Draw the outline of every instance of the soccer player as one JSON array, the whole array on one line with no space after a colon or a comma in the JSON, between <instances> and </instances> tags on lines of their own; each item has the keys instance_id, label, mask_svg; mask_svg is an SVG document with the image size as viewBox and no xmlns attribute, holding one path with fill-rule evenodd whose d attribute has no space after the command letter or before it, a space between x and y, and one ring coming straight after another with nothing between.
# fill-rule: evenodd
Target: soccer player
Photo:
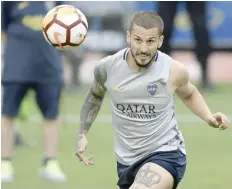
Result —
<instances>
[{"instance_id":1,"label":"soccer player","mask_svg":"<svg viewBox=\"0 0 232 189\"><path fill-rule=\"evenodd\" d=\"M22 101L29 89L33 89L36 94L36 101L44 119L44 156L40 172L40 176L47 179L55 181L65 181L66 177L62 171L56 158L58 145L58 124L59 104L60 96L63 84L63 71L61 59L58 51L48 44L44 38L41 30L43 18L48 11L45 6L45 2L25 2L19 1L9 2L2 2L2 24L1 28L2 34L6 39L6 44L4 58L4 64L2 80L2 85L3 95L2 99L1 138L1 181L6 182L13 181L14 171L12 163L13 137L14 130L13 126L14 120L17 116Z\"/></svg>"},{"instance_id":2,"label":"soccer player","mask_svg":"<svg viewBox=\"0 0 232 189\"><path fill-rule=\"evenodd\" d=\"M142 12L134 15L127 33L127 40L129 47L120 51L113 55L102 59L96 66L94 70L94 81L85 99L81 112L80 129L78 135L76 155L88 166L93 164L92 160L86 157L85 152L87 145L87 134L99 111L105 95L106 91L110 94L113 112L112 119L114 134L114 138L115 154L117 162L117 169L119 178L118 183L120 189L169 189L176 188L181 179L183 178L186 166L186 153L183 136L179 130L176 118L173 100L173 95L176 93L186 106L212 127L224 130L228 127L228 119L223 113L211 113L207 105L201 95L193 84L191 84L187 70L183 65L157 49L161 47L164 37L162 34L164 28L164 24L160 16L152 12Z\"/></svg>"}]
</instances>

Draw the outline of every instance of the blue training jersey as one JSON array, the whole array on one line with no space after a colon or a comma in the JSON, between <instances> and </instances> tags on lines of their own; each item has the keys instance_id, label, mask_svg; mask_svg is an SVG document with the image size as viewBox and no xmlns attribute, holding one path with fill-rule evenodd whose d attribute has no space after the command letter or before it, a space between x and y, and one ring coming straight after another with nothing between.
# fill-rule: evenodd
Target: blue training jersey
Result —
<instances>
[{"instance_id":1,"label":"blue training jersey","mask_svg":"<svg viewBox=\"0 0 232 189\"><path fill-rule=\"evenodd\" d=\"M2 82L37 82L42 83L46 82L57 83L63 83L63 68L59 51L47 43L42 33L42 23L44 17L48 11L45 5L46 2L38 1L23 2L21 1L2 1L2 21L1 30L7 33L7 39L5 44L4 63L3 73L2 78Z\"/></svg>"}]
</instances>

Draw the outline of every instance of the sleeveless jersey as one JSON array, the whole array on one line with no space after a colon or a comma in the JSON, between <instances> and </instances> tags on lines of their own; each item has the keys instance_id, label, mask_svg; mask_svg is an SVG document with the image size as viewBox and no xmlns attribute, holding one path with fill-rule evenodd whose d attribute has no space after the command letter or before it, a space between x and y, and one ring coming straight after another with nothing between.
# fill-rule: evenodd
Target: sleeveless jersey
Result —
<instances>
[{"instance_id":1,"label":"sleeveless jersey","mask_svg":"<svg viewBox=\"0 0 232 189\"><path fill-rule=\"evenodd\" d=\"M114 149L116 158L119 163L126 165L130 165L151 153L158 151L170 151L180 149L185 155L186 154L183 136L179 130L175 114L173 96L168 91L166 86L169 76L170 66L173 60L169 56L164 53L157 51L155 59L152 65L145 71L139 72L131 69L126 62L126 57L129 49L124 49L113 55L102 60L104 61L107 74L107 81L104 83L111 98L112 110L112 122L114 133Z\"/></svg>"}]
</instances>

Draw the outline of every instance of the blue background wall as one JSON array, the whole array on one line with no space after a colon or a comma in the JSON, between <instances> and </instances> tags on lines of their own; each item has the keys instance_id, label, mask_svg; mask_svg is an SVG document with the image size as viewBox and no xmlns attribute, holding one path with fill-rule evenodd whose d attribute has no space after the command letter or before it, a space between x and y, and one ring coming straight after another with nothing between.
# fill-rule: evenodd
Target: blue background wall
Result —
<instances>
[{"instance_id":1,"label":"blue background wall","mask_svg":"<svg viewBox=\"0 0 232 189\"><path fill-rule=\"evenodd\" d=\"M210 34L212 41L213 46L218 47L232 47L232 2L206 2L207 4L207 17L208 25L210 29ZM188 17L186 13L185 4L185 2L180 2L178 6L178 10L175 25L175 27L172 40L172 44L175 46L191 46L193 43L193 38L191 29L191 25L187 24L185 22ZM148 2L144 1L146 2L135 2L139 4L137 6L138 10L157 10L157 2Z\"/></svg>"}]
</instances>

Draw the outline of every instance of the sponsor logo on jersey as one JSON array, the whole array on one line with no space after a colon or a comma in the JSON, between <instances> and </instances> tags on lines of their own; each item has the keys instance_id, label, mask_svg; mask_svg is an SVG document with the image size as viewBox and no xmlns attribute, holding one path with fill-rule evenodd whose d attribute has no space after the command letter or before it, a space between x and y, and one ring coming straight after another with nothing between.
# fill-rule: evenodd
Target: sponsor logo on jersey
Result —
<instances>
[{"instance_id":1,"label":"sponsor logo on jersey","mask_svg":"<svg viewBox=\"0 0 232 189\"><path fill-rule=\"evenodd\" d=\"M151 119L156 117L155 105L147 105L129 104L117 104L116 106L117 108L120 112L128 117L138 119Z\"/></svg>"}]
</instances>

